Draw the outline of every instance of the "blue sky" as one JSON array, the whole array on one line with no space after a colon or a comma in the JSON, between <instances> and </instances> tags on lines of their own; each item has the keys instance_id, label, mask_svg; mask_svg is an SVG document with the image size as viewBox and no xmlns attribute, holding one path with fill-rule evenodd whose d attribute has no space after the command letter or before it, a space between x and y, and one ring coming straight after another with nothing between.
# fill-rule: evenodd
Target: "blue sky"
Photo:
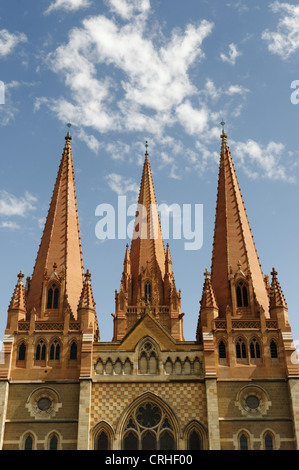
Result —
<instances>
[{"instance_id":1,"label":"blue sky","mask_svg":"<svg viewBox=\"0 0 299 470\"><path fill-rule=\"evenodd\" d=\"M299 340L299 316L297 311L299 226L298 207L299 106L294 81L299 79L299 2L172 0L29 0L25 2L3 0L0 5L0 81L4 84L5 102L0 105L1 160L0 208L1 266L0 329L2 335L6 324L7 308L20 270L31 276L63 148L67 121L72 123L71 130L84 265L91 271L93 288L102 340L111 340L115 289L119 289L127 240L98 240L95 234L97 205L105 202L117 208L118 195L126 195L128 204L136 202L141 176L146 139L158 203L204 205L203 247L195 251L184 250L185 240L169 240L177 289L181 289L185 339L194 341L205 268L210 268L215 214L221 127L219 123L223 120L264 275L275 267L287 301L294 340Z\"/></svg>"}]
</instances>

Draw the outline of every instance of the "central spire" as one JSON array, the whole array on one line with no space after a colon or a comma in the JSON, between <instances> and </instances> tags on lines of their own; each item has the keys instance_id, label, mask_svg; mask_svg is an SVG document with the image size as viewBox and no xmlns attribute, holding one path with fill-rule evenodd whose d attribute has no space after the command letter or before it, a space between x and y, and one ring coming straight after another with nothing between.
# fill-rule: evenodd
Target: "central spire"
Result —
<instances>
[{"instance_id":1,"label":"central spire","mask_svg":"<svg viewBox=\"0 0 299 470\"><path fill-rule=\"evenodd\" d=\"M146 148L145 158L139 194L137 210L131 247L131 264L132 276L136 279L141 273L143 269L147 268L154 271L160 286L165 274L165 251L157 205L151 170L148 153ZM137 285L133 285L133 302L137 303L138 293ZM160 295L163 295L161 290Z\"/></svg>"},{"instance_id":2,"label":"central spire","mask_svg":"<svg viewBox=\"0 0 299 470\"><path fill-rule=\"evenodd\" d=\"M180 309L180 292L177 292L173 275L169 246L165 250L162 233L149 158L147 150L148 146L146 141L146 149L133 234L130 252L127 244L124 262L124 268L119 293L116 293L116 312L114 318L114 340L120 340L146 312L151 313L160 324L177 340L183 340L182 325L182 317Z\"/></svg>"},{"instance_id":3,"label":"central spire","mask_svg":"<svg viewBox=\"0 0 299 470\"><path fill-rule=\"evenodd\" d=\"M47 305L46 285L53 281L59 289L59 301L67 301L73 314L76 315L77 308L83 286L84 274L76 195L72 153L70 129L65 138L65 144L45 226L34 268L27 300L28 313L35 307L38 317L44 318L46 308L54 305Z\"/></svg>"}]
</instances>

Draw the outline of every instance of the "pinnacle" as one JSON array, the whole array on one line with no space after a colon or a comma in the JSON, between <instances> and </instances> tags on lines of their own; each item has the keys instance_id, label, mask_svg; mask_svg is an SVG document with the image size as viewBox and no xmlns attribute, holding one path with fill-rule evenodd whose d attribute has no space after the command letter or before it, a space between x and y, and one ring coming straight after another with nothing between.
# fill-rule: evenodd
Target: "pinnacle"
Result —
<instances>
[{"instance_id":1,"label":"pinnacle","mask_svg":"<svg viewBox=\"0 0 299 470\"><path fill-rule=\"evenodd\" d=\"M201 308L218 308L216 300L215 295L210 277L210 274L207 268L204 273L205 279L203 289L202 297L200 303L201 304Z\"/></svg>"},{"instance_id":2,"label":"pinnacle","mask_svg":"<svg viewBox=\"0 0 299 470\"><path fill-rule=\"evenodd\" d=\"M271 271L272 279L270 290L270 308L281 307L287 308L287 306L281 287L277 277L277 273L273 267L272 273Z\"/></svg>"},{"instance_id":3,"label":"pinnacle","mask_svg":"<svg viewBox=\"0 0 299 470\"><path fill-rule=\"evenodd\" d=\"M9 310L15 310L15 309L19 310L26 311L26 306L25 289L23 283L24 274L23 274L21 270L18 276L18 280L14 291L11 300L9 307Z\"/></svg>"},{"instance_id":4,"label":"pinnacle","mask_svg":"<svg viewBox=\"0 0 299 470\"><path fill-rule=\"evenodd\" d=\"M78 308L86 308L93 309L95 308L95 304L91 285L91 275L88 269L85 274L85 278L78 306Z\"/></svg>"}]
</instances>

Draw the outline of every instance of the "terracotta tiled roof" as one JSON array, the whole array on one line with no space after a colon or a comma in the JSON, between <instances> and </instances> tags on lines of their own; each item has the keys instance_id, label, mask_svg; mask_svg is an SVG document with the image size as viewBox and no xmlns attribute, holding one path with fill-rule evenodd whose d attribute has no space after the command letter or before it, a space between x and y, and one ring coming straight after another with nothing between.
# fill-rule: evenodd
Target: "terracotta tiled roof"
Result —
<instances>
[{"instance_id":1,"label":"terracotta tiled roof","mask_svg":"<svg viewBox=\"0 0 299 470\"><path fill-rule=\"evenodd\" d=\"M137 237L133 235L130 252L131 266L131 270L133 281L133 303L137 302L137 280L142 270L147 268L155 272L158 282L161 284L165 274L165 252L161 229L160 222L157 210L157 205L152 176L148 155L146 152L140 188L137 212L139 208L139 211L135 220L134 229L134 233Z\"/></svg>"},{"instance_id":2,"label":"terracotta tiled roof","mask_svg":"<svg viewBox=\"0 0 299 470\"><path fill-rule=\"evenodd\" d=\"M223 132L221 136L222 141L219 172L218 189L213 248L211 278L218 305L220 310L224 311L228 305L231 305L231 299L228 280L230 274L234 274L238 269L245 273L251 271L254 293L257 301L263 308L266 313L269 309L269 301L260 264L244 204L238 182L227 140L227 135Z\"/></svg>"},{"instance_id":3,"label":"terracotta tiled roof","mask_svg":"<svg viewBox=\"0 0 299 470\"><path fill-rule=\"evenodd\" d=\"M71 310L75 315L82 289L84 276L80 235L73 165L71 142L71 137L68 133L51 201L45 226L36 260L28 295L27 304L29 312L34 306L40 316L42 284L46 273L49 277L53 270L54 265L57 273L65 276L66 286L65 294L67 295Z\"/></svg>"}]
</instances>

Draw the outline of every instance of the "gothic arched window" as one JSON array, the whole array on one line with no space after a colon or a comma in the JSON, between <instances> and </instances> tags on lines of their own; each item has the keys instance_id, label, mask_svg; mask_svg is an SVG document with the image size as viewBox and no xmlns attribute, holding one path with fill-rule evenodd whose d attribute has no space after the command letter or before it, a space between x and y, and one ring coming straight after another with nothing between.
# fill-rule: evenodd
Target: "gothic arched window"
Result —
<instances>
[{"instance_id":1,"label":"gothic arched window","mask_svg":"<svg viewBox=\"0 0 299 470\"><path fill-rule=\"evenodd\" d=\"M144 285L145 295L145 300L146 302L150 302L151 300L152 293L152 289L151 282L147 280L147 282L146 280Z\"/></svg>"},{"instance_id":2,"label":"gothic arched window","mask_svg":"<svg viewBox=\"0 0 299 470\"><path fill-rule=\"evenodd\" d=\"M224 342L222 341L220 341L218 347L219 358L225 359L226 357L226 347Z\"/></svg>"},{"instance_id":3,"label":"gothic arched window","mask_svg":"<svg viewBox=\"0 0 299 470\"><path fill-rule=\"evenodd\" d=\"M53 283L48 290L47 303L47 308L50 309L56 309L58 308L59 298L59 288L55 285L57 284Z\"/></svg>"},{"instance_id":4,"label":"gothic arched window","mask_svg":"<svg viewBox=\"0 0 299 470\"><path fill-rule=\"evenodd\" d=\"M242 359L247 357L245 341L244 343L243 339L239 338L236 343L236 356L237 358Z\"/></svg>"},{"instance_id":5,"label":"gothic arched window","mask_svg":"<svg viewBox=\"0 0 299 470\"><path fill-rule=\"evenodd\" d=\"M39 340L41 341L37 344L35 358L38 361L45 361L46 359L46 345L43 340Z\"/></svg>"},{"instance_id":6,"label":"gothic arched window","mask_svg":"<svg viewBox=\"0 0 299 470\"><path fill-rule=\"evenodd\" d=\"M271 358L278 358L278 354L277 345L275 341L273 339L270 344L270 348Z\"/></svg>"},{"instance_id":7,"label":"gothic arched window","mask_svg":"<svg viewBox=\"0 0 299 470\"><path fill-rule=\"evenodd\" d=\"M240 436L239 442L240 448L240 450L248 450L248 439L247 437L243 432Z\"/></svg>"},{"instance_id":8,"label":"gothic arched window","mask_svg":"<svg viewBox=\"0 0 299 470\"><path fill-rule=\"evenodd\" d=\"M70 360L76 360L77 358L77 343L74 341L73 341L70 348Z\"/></svg>"},{"instance_id":9,"label":"gothic arched window","mask_svg":"<svg viewBox=\"0 0 299 470\"><path fill-rule=\"evenodd\" d=\"M150 340L146 340L140 348L139 353L138 370L140 374L159 374L159 368L158 357L156 349L154 345Z\"/></svg>"},{"instance_id":10,"label":"gothic arched window","mask_svg":"<svg viewBox=\"0 0 299 470\"><path fill-rule=\"evenodd\" d=\"M170 418L165 410L155 403L149 400L141 404L131 413L127 419L124 431L123 444L123 450L175 450L175 436L173 427Z\"/></svg>"},{"instance_id":11,"label":"gothic arched window","mask_svg":"<svg viewBox=\"0 0 299 470\"><path fill-rule=\"evenodd\" d=\"M259 358L261 357L260 350L260 346L258 341L254 338L253 338L250 343L250 354L251 358Z\"/></svg>"},{"instance_id":12,"label":"gothic arched window","mask_svg":"<svg viewBox=\"0 0 299 470\"><path fill-rule=\"evenodd\" d=\"M24 342L22 342L19 347L18 352L18 360L20 361L24 361L26 356L26 346Z\"/></svg>"},{"instance_id":13,"label":"gothic arched window","mask_svg":"<svg viewBox=\"0 0 299 470\"><path fill-rule=\"evenodd\" d=\"M54 434L50 437L49 444L49 450L58 450L58 436L57 438L56 434Z\"/></svg>"},{"instance_id":14,"label":"gothic arched window","mask_svg":"<svg viewBox=\"0 0 299 470\"><path fill-rule=\"evenodd\" d=\"M25 438L24 445L24 450L33 450L33 439L31 435L30 434Z\"/></svg>"},{"instance_id":15,"label":"gothic arched window","mask_svg":"<svg viewBox=\"0 0 299 470\"><path fill-rule=\"evenodd\" d=\"M241 280L236 287L237 305L239 307L248 307L248 293L247 288L243 282Z\"/></svg>"},{"instance_id":16,"label":"gothic arched window","mask_svg":"<svg viewBox=\"0 0 299 470\"><path fill-rule=\"evenodd\" d=\"M96 450L108 450L109 446L108 445L108 439L107 435L103 430L99 435L97 439L96 446Z\"/></svg>"},{"instance_id":17,"label":"gothic arched window","mask_svg":"<svg viewBox=\"0 0 299 470\"><path fill-rule=\"evenodd\" d=\"M54 340L50 347L50 360L59 360L60 356L60 345L58 341L56 340Z\"/></svg>"},{"instance_id":18,"label":"gothic arched window","mask_svg":"<svg viewBox=\"0 0 299 470\"><path fill-rule=\"evenodd\" d=\"M188 440L188 450L201 450L202 448L202 440L200 434L194 429L190 434Z\"/></svg>"},{"instance_id":19,"label":"gothic arched window","mask_svg":"<svg viewBox=\"0 0 299 470\"><path fill-rule=\"evenodd\" d=\"M274 449L273 444L273 439L272 435L268 432L265 436L264 440L265 446L265 450L272 450Z\"/></svg>"}]
</instances>

